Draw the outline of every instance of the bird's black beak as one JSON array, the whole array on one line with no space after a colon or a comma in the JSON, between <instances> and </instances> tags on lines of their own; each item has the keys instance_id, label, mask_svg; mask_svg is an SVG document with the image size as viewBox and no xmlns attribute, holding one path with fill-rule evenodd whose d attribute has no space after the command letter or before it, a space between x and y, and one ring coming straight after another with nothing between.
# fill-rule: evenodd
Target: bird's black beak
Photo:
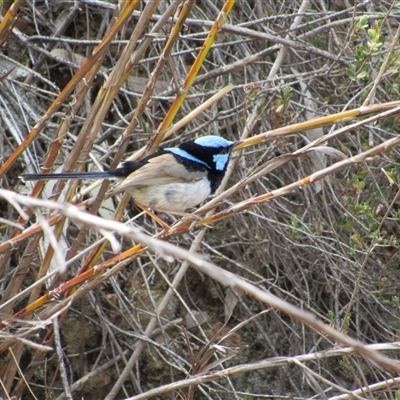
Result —
<instances>
[{"instance_id":1,"label":"bird's black beak","mask_svg":"<svg viewBox=\"0 0 400 400\"><path fill-rule=\"evenodd\" d=\"M232 146L232 150L235 150L236 147L242 143L244 142L242 141L235 141L237 142L233 142L231 146Z\"/></svg>"}]
</instances>

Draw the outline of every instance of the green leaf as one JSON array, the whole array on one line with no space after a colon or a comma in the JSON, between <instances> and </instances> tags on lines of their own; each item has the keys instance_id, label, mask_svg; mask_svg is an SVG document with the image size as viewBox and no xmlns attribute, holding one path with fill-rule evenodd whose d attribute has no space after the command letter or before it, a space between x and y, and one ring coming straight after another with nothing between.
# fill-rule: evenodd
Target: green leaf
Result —
<instances>
[{"instance_id":1,"label":"green leaf","mask_svg":"<svg viewBox=\"0 0 400 400\"><path fill-rule=\"evenodd\" d=\"M368 17L367 15L363 15L360 19L359 21L359 25L364 28L368 25Z\"/></svg>"},{"instance_id":2,"label":"green leaf","mask_svg":"<svg viewBox=\"0 0 400 400\"><path fill-rule=\"evenodd\" d=\"M376 40L378 37L379 39L379 35L375 29L368 29L367 32L370 38L374 40Z\"/></svg>"},{"instance_id":3,"label":"green leaf","mask_svg":"<svg viewBox=\"0 0 400 400\"><path fill-rule=\"evenodd\" d=\"M367 72L365 71L361 71L361 72L357 74L356 79L362 79L366 77L367 76Z\"/></svg>"},{"instance_id":4,"label":"green leaf","mask_svg":"<svg viewBox=\"0 0 400 400\"><path fill-rule=\"evenodd\" d=\"M353 68L347 68L346 70L346 74L348 78L353 79L354 77L354 72L355 72Z\"/></svg>"}]
</instances>

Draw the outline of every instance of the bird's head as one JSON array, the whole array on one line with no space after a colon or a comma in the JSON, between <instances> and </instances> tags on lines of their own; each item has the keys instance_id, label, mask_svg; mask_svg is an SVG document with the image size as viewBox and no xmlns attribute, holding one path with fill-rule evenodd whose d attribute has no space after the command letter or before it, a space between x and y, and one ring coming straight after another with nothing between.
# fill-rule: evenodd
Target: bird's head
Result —
<instances>
[{"instance_id":1,"label":"bird's head","mask_svg":"<svg viewBox=\"0 0 400 400\"><path fill-rule=\"evenodd\" d=\"M182 143L178 148L165 150L170 150L177 155L199 164L214 172L219 172L224 173L227 167L232 149L238 142L229 141L219 136L210 135L201 137L194 140Z\"/></svg>"}]
</instances>

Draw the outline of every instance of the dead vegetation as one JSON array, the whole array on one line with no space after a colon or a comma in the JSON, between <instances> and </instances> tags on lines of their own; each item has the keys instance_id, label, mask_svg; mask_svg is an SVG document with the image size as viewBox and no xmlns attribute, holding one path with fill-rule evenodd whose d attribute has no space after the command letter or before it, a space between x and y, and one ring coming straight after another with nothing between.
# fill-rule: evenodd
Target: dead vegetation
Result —
<instances>
[{"instance_id":1,"label":"dead vegetation","mask_svg":"<svg viewBox=\"0 0 400 400\"><path fill-rule=\"evenodd\" d=\"M395 1L215 1L203 0L133 1L19 1L3 1L0 31L1 211L0 271L1 281L1 397L31 399L234 399L291 398L297 399L398 398L400 307L399 282L399 106L399 4ZM173 227L166 233L134 207L127 196L103 200L110 182L75 181L29 185L18 180L21 173L43 170L96 170L115 166L126 157L139 158L161 145L171 145L208 133L234 140L246 140L242 151L236 153L217 208L205 207L192 222L178 221L167 215L159 215ZM206 103L205 109L193 116L192 112ZM210 104L205 102L215 95L220 96Z\"/></svg>"}]
</instances>

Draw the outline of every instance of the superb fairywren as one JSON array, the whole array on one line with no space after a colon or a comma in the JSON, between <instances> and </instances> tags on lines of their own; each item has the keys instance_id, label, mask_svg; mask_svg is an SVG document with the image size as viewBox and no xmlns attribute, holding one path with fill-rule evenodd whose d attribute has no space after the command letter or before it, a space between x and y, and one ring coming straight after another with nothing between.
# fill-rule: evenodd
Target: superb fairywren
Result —
<instances>
[{"instance_id":1,"label":"superb fairywren","mask_svg":"<svg viewBox=\"0 0 400 400\"><path fill-rule=\"evenodd\" d=\"M233 147L241 142L228 141L221 137L211 135L198 138L194 140L182 143L178 147L161 149L139 161L125 161L118 168L102 172L78 172L46 174L31 174L21 175L22 179L27 180L102 178L123 178L122 182L113 187L107 194L114 195L125 191L129 193L137 204L154 210L182 212L189 208L197 206L219 187L225 174Z\"/></svg>"}]
</instances>

